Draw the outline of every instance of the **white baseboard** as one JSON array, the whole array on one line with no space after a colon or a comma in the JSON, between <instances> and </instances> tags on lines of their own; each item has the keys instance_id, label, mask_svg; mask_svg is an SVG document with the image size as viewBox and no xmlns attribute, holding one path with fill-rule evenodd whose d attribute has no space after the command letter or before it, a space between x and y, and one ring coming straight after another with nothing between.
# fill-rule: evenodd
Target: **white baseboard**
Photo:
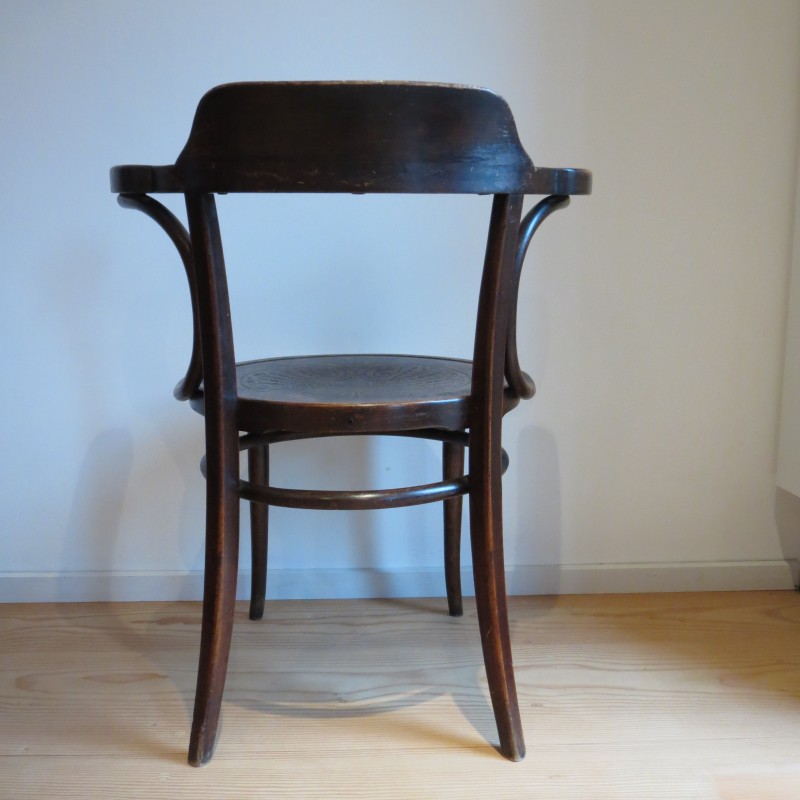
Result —
<instances>
[{"instance_id":1,"label":"white baseboard","mask_svg":"<svg viewBox=\"0 0 800 800\"><path fill-rule=\"evenodd\" d=\"M508 593L515 595L794 589L798 583L798 564L794 561L774 560L770 561L579 565L526 565L510 567L507 572ZM183 600L201 600L203 580L201 573L149 572L6 573L0 573L0 602L49 602ZM425 597L444 595L443 569L426 569L385 571L370 569L270 570L268 577L268 598L273 599ZM249 590L250 572L242 572L239 577L238 597L246 600ZM465 594L472 594L472 573L467 568L462 575Z\"/></svg>"}]
</instances>

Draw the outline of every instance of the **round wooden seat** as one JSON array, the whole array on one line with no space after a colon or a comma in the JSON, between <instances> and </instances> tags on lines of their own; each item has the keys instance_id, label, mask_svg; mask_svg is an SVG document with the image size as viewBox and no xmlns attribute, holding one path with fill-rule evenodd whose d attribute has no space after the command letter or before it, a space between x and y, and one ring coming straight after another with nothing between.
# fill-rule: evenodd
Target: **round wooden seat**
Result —
<instances>
[{"instance_id":1,"label":"round wooden seat","mask_svg":"<svg viewBox=\"0 0 800 800\"><path fill-rule=\"evenodd\" d=\"M421 356L360 354L288 357L237 363L238 427L245 431L280 430L336 430L345 433L432 428L463 429L469 426L468 414L473 362L467 360ZM200 413L204 413L203 388L192 400L192 406ZM508 396L503 412L517 404Z\"/></svg>"}]
</instances>

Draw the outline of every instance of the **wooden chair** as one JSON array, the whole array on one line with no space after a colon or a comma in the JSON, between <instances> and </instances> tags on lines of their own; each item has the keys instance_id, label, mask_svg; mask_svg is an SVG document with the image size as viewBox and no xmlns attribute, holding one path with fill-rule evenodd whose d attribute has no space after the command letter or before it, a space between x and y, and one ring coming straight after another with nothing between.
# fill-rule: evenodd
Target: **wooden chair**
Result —
<instances>
[{"instance_id":1,"label":"wooden chair","mask_svg":"<svg viewBox=\"0 0 800 800\"><path fill-rule=\"evenodd\" d=\"M535 230L552 212L569 204L569 195L590 193L591 175L585 170L536 168L520 144L511 112L503 99L485 89L435 83L241 83L215 87L201 99L187 144L173 166L114 166L110 183L122 206L144 211L164 229L180 253L189 280L194 318L194 343L189 369L174 394L205 416L207 499L205 578L200 657L189 760L195 766L209 761L213 751L231 641L238 562L239 500L250 500L253 562L250 618L263 615L266 579L268 506L322 509L376 509L443 501L446 588L450 615L462 614L459 559L462 495L470 497L470 528L476 600L487 677L503 755L514 761L524 757L524 744L513 673L506 605L500 479L509 462L501 446L501 417L534 392L533 381L519 367L515 334L517 294L523 259ZM462 193L494 195L478 306L473 360L397 355L353 355L280 358L236 364L225 269L214 194L239 192ZM358 491L298 490L269 486L269 444L286 440L364 434L420 437L443 442L443 481L391 490ZM174 215L147 193L184 193L190 233ZM523 200L526 194L548 195L521 220ZM239 450L248 452L248 480L239 478ZM464 474L464 447L469 446L469 474Z\"/></svg>"}]
</instances>

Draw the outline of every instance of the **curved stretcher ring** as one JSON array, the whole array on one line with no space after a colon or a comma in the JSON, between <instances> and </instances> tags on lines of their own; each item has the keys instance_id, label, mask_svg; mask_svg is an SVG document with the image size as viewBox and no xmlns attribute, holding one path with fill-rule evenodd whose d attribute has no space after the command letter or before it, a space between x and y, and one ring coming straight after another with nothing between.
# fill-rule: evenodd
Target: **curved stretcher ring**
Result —
<instances>
[{"instance_id":1,"label":"curved stretcher ring","mask_svg":"<svg viewBox=\"0 0 800 800\"><path fill-rule=\"evenodd\" d=\"M260 485L244 480L239 480L238 496L248 501L276 506L317 510L367 510L410 506L440 501L468 493L470 486L469 474L458 478L410 487L374 490L304 490ZM307 434L284 432L246 434L240 438L240 451L280 442L322 437L318 434ZM431 429L383 434L388 435L430 439L469 446L469 436L466 432L437 430ZM501 469L504 474L509 464L508 456L504 448L501 452ZM201 473L206 476L206 456L201 459Z\"/></svg>"}]
</instances>

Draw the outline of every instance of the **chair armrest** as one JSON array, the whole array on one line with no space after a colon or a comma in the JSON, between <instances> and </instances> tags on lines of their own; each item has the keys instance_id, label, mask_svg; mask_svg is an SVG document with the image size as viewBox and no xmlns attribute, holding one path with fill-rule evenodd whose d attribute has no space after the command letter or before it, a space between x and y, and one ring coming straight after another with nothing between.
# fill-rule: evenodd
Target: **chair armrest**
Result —
<instances>
[{"instance_id":1,"label":"chair armrest","mask_svg":"<svg viewBox=\"0 0 800 800\"><path fill-rule=\"evenodd\" d=\"M590 170L573 168L559 168L535 167L530 174L523 192L525 194L557 195L586 195L591 194L592 186L592 174Z\"/></svg>"},{"instance_id":2,"label":"chair armrest","mask_svg":"<svg viewBox=\"0 0 800 800\"><path fill-rule=\"evenodd\" d=\"M113 193L135 194L162 193L179 193L185 190L177 174L176 168L172 166L121 165L110 168L110 186Z\"/></svg>"}]
</instances>

